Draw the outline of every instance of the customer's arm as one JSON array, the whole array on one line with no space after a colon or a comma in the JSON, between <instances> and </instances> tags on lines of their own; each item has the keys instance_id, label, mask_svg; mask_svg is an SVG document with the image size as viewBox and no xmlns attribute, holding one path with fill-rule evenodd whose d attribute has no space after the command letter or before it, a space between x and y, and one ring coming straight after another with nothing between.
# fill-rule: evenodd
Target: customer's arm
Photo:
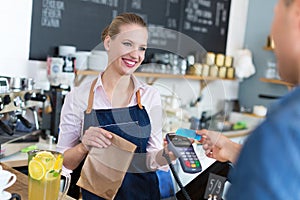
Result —
<instances>
[{"instance_id":1,"label":"customer's arm","mask_svg":"<svg viewBox=\"0 0 300 200\"><path fill-rule=\"evenodd\" d=\"M197 130L197 134L201 135L203 139L202 138L203 149L204 149L207 156L215 159L222 162L229 161L233 163L235 163L236 160L240 152L242 146L239 144L234 142L219 132L206 130L207 129L203 129L201 130Z\"/></svg>"}]
</instances>

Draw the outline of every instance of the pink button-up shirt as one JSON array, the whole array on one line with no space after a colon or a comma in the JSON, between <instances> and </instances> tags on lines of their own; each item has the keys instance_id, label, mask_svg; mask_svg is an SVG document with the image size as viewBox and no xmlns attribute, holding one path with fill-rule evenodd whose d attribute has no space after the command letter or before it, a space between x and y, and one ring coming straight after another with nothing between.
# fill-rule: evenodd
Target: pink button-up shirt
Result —
<instances>
[{"instance_id":1,"label":"pink button-up shirt","mask_svg":"<svg viewBox=\"0 0 300 200\"><path fill-rule=\"evenodd\" d=\"M89 92L91 86L91 82L89 82L80 85L80 86L73 89L66 95L61 113L60 124L59 137L57 145L57 150L62 152L80 143L81 138L83 134L83 126L84 112L87 108ZM151 125L151 134L148 142L147 151L147 165L149 169L154 170L160 167L155 159L157 152L163 148L162 127L162 111L160 94L156 89L140 81L133 75L131 77L134 84L134 93L138 90L140 90L141 100L142 105L144 106L149 116ZM101 78L101 74L99 74L97 82L94 88L94 96L93 109L108 109L112 108L112 105L104 90ZM128 106L133 106L137 104L136 95L133 95Z\"/></svg>"}]
</instances>

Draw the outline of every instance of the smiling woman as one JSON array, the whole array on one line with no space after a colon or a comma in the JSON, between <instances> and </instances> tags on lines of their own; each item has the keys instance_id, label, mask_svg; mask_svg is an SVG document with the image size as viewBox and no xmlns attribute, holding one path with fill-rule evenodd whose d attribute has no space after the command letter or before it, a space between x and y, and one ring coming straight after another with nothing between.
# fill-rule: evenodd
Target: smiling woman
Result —
<instances>
[{"instance_id":1,"label":"smiling woman","mask_svg":"<svg viewBox=\"0 0 300 200\"><path fill-rule=\"evenodd\" d=\"M145 51L146 51L148 35L146 27L142 27L136 24L125 24L119 27L120 33L116 35L111 36L107 35L104 40L104 46L108 54L108 66L106 71L103 75L117 72L121 76L124 74L132 74L141 64L145 57Z\"/></svg>"},{"instance_id":2,"label":"smiling woman","mask_svg":"<svg viewBox=\"0 0 300 200\"><path fill-rule=\"evenodd\" d=\"M57 147L62 152L64 152L64 166L72 170L76 169L84 160L86 156L90 156L89 151L93 148L107 149L116 145L112 145L114 134L136 145L135 153L127 171L122 183L116 194L111 192L113 187L108 187L106 192L100 197L82 188L82 192L83 198L91 200L108 198L107 194L109 194L109 198L120 199L124 200L129 199L160 199L159 185L155 171L160 167L167 164L165 160L162 156L163 145L162 134L162 111L160 95L156 89L138 80L133 73L140 65L144 59L147 47L148 33L146 25L142 18L135 14L131 13L123 13L115 18L111 23L103 32L102 36L103 44L108 56L108 64L105 70L99 74L98 78L91 83L82 84L77 88L75 88L66 96L64 105L62 109L61 116L60 132ZM93 184L96 191L102 189ZM111 160L116 159L116 155L111 155ZM109 163L102 163L109 168L113 168L113 166L107 166ZM98 182L100 176L95 176ZM115 162L121 162L119 159ZM126 164L119 163L123 166Z\"/></svg>"}]
</instances>

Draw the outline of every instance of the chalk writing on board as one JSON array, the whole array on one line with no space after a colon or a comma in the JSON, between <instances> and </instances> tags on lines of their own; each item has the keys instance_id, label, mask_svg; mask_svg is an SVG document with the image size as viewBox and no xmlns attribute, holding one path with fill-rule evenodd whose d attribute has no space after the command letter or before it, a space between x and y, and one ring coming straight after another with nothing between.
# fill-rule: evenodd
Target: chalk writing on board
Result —
<instances>
[{"instance_id":1,"label":"chalk writing on board","mask_svg":"<svg viewBox=\"0 0 300 200\"><path fill-rule=\"evenodd\" d=\"M76 46L78 51L91 51L101 40L101 32L111 21L114 17L123 12L133 12L139 15L145 20L149 27L162 27L176 31L188 36L203 46L207 51L211 51L219 53L225 53L226 47L228 23L229 17L231 0L149 0L33 0L30 46L30 53L29 58L35 60L46 60L47 56L57 56L57 47L61 45L69 45ZM157 32L153 31L149 34L150 41L149 45L163 50L174 46L174 49L190 51L194 50L182 43L179 37L175 38L173 31L163 31L162 29Z\"/></svg>"},{"instance_id":2,"label":"chalk writing on board","mask_svg":"<svg viewBox=\"0 0 300 200\"><path fill-rule=\"evenodd\" d=\"M43 0L42 3L42 11L41 22L41 26L48 27L59 28L60 26L60 22L62 18L64 7L64 3L63 1L47 0Z\"/></svg>"},{"instance_id":3,"label":"chalk writing on board","mask_svg":"<svg viewBox=\"0 0 300 200\"><path fill-rule=\"evenodd\" d=\"M111 7L118 7L119 4L118 3L119 0L80 0L83 2L88 2L101 5L105 5Z\"/></svg>"},{"instance_id":4,"label":"chalk writing on board","mask_svg":"<svg viewBox=\"0 0 300 200\"><path fill-rule=\"evenodd\" d=\"M193 0L191 0L186 3L185 12L184 30L190 30L198 32L207 33L209 32L209 28L214 26L220 28L220 34L225 36L226 32L226 27L223 27L221 22L226 22L228 18L228 13L224 2L217 2L216 5L213 5L211 1L199 0L200 1ZM215 6L215 10L213 10L212 7Z\"/></svg>"},{"instance_id":5,"label":"chalk writing on board","mask_svg":"<svg viewBox=\"0 0 300 200\"><path fill-rule=\"evenodd\" d=\"M173 31L169 29L166 29L160 26L149 26L149 39L148 41L149 45L152 45L157 47L155 48L164 47L171 41L176 41L177 37L176 33Z\"/></svg>"},{"instance_id":6,"label":"chalk writing on board","mask_svg":"<svg viewBox=\"0 0 300 200\"><path fill-rule=\"evenodd\" d=\"M186 18L184 22L184 30L191 30L197 32L208 33L208 29L207 26L212 26L213 24L213 14L211 10L211 5L212 7L211 1L200 0L200 1L191 0L189 1L188 1L185 8L185 12Z\"/></svg>"}]
</instances>

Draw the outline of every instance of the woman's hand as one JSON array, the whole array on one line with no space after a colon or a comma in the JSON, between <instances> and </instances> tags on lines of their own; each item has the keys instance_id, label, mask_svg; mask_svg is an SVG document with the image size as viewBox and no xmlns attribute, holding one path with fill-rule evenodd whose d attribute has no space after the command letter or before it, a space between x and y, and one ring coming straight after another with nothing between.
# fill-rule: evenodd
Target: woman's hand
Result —
<instances>
[{"instance_id":1,"label":"woman's hand","mask_svg":"<svg viewBox=\"0 0 300 200\"><path fill-rule=\"evenodd\" d=\"M177 159L177 158L173 152L168 149L168 145L167 141L164 141L164 151L166 155L167 153L170 159L170 161L173 161Z\"/></svg>"},{"instance_id":2,"label":"woman's hand","mask_svg":"<svg viewBox=\"0 0 300 200\"><path fill-rule=\"evenodd\" d=\"M103 148L105 148L112 144L111 143L110 139L112 138L111 132L108 131L102 128L96 127L90 127L90 128L86 130L82 138L82 143L88 152L92 147Z\"/></svg>"}]
</instances>

